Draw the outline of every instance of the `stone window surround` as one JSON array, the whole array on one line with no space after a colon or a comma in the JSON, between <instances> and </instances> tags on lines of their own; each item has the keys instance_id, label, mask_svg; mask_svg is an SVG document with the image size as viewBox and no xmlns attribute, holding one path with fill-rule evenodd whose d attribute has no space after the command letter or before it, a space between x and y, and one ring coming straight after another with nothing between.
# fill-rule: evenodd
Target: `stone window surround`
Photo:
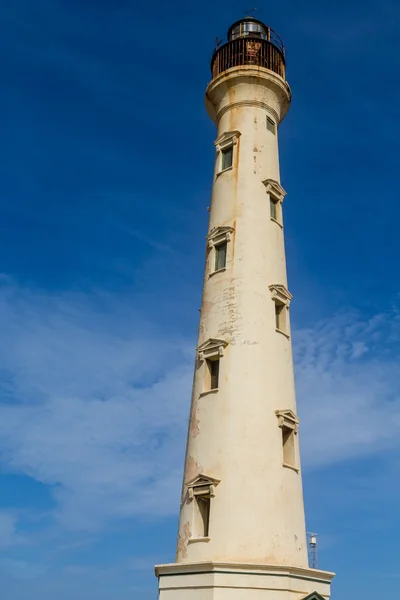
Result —
<instances>
[{"instance_id":1,"label":"stone window surround","mask_svg":"<svg viewBox=\"0 0 400 600\"><path fill-rule=\"evenodd\" d=\"M186 483L188 501L191 502L197 498L202 499L200 498L208 499L208 501L215 497L215 488L220 482L220 480L214 478L200 473L196 478ZM204 536L198 537L193 537L188 540L188 544L203 542L207 543L211 540L208 534L205 538Z\"/></svg>"},{"instance_id":2,"label":"stone window surround","mask_svg":"<svg viewBox=\"0 0 400 600\"><path fill-rule=\"evenodd\" d=\"M234 146L238 144L238 139L241 134L238 130L224 132L214 143L217 153L217 168L216 177L225 172L233 169L234 157L232 160L232 165L226 169L222 169L222 151L232 147L234 153Z\"/></svg>"},{"instance_id":3,"label":"stone window surround","mask_svg":"<svg viewBox=\"0 0 400 600\"><path fill-rule=\"evenodd\" d=\"M200 496L212 498L215 497L215 490L216 486L220 483L220 480L214 478L203 474L199 474L193 479L186 483L187 492L189 501L193 500L196 496Z\"/></svg>"},{"instance_id":4,"label":"stone window surround","mask_svg":"<svg viewBox=\"0 0 400 600\"><path fill-rule=\"evenodd\" d=\"M229 344L226 341L218 339L211 338L198 346L197 351L198 356L199 360L203 361L208 360L218 359L222 357L224 352L224 348Z\"/></svg>"},{"instance_id":5,"label":"stone window surround","mask_svg":"<svg viewBox=\"0 0 400 600\"><path fill-rule=\"evenodd\" d=\"M284 285L278 284L274 284L268 287L271 292L271 296L274 303L284 306L287 311L285 317L286 325L285 330L276 327L276 331L284 335L289 339L290 337L289 328L288 311L291 301L293 297Z\"/></svg>"},{"instance_id":6,"label":"stone window surround","mask_svg":"<svg viewBox=\"0 0 400 600\"><path fill-rule=\"evenodd\" d=\"M289 409L284 410L276 410L275 413L278 419L278 423L279 427L283 428L283 427L294 430L296 435L298 432L298 428L300 421L294 412Z\"/></svg>"},{"instance_id":7,"label":"stone window surround","mask_svg":"<svg viewBox=\"0 0 400 600\"><path fill-rule=\"evenodd\" d=\"M292 410L289 409L285 410L280 410L274 411L278 419L278 426L283 430L290 431L294 436L298 436L298 427L300 422L296 414ZM295 454L294 460L294 464L289 463L283 461L282 466L293 470L297 473L299 473L299 469L296 465L296 450L294 450Z\"/></svg>"},{"instance_id":8,"label":"stone window surround","mask_svg":"<svg viewBox=\"0 0 400 600\"><path fill-rule=\"evenodd\" d=\"M208 370L208 361L219 360L223 355L225 347L229 344L225 341L211 338L197 347L197 354L198 358L203 364L202 368ZM207 371L204 371L204 375L203 377L204 381L203 385L206 389L203 388L198 397L203 397L210 394L214 394L218 392L220 388L212 388L208 385L206 383L207 376L206 375Z\"/></svg>"},{"instance_id":9,"label":"stone window surround","mask_svg":"<svg viewBox=\"0 0 400 600\"><path fill-rule=\"evenodd\" d=\"M286 195L286 192L280 184L276 180L272 179L267 179L262 182L266 189L266 191L270 198L270 201L276 202L277 206L278 218L276 219L271 216L270 217L271 220L282 228L283 228L282 209L282 204L284 199Z\"/></svg>"},{"instance_id":10,"label":"stone window surround","mask_svg":"<svg viewBox=\"0 0 400 600\"><path fill-rule=\"evenodd\" d=\"M221 245L225 243L227 244L227 252L229 247L228 243L231 239L231 235L235 228L228 226L222 226L213 228L207 237L207 246L208 250L212 252L212 257L210 261L210 267L209 278L216 274L226 271L226 266L220 269L215 270L215 250L216 246ZM228 261L228 255L225 260Z\"/></svg>"},{"instance_id":11,"label":"stone window surround","mask_svg":"<svg viewBox=\"0 0 400 600\"><path fill-rule=\"evenodd\" d=\"M276 135L276 131L277 127L276 123L268 114L266 117L266 126L267 130L271 132L272 134Z\"/></svg>"}]
</instances>

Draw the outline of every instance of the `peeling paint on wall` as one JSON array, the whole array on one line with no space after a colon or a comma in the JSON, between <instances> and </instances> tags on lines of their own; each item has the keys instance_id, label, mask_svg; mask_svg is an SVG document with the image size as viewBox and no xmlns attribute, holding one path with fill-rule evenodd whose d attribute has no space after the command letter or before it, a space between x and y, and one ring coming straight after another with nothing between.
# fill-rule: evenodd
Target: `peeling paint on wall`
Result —
<instances>
[{"instance_id":1,"label":"peeling paint on wall","mask_svg":"<svg viewBox=\"0 0 400 600\"><path fill-rule=\"evenodd\" d=\"M191 537L190 524L191 523L187 522L183 525L182 531L179 533L177 547L176 558L177 562L183 559L187 558L187 547L188 541Z\"/></svg>"},{"instance_id":2,"label":"peeling paint on wall","mask_svg":"<svg viewBox=\"0 0 400 600\"><path fill-rule=\"evenodd\" d=\"M187 482L192 480L203 471L202 467L199 464L193 457L189 455L186 462L185 471L185 481Z\"/></svg>"},{"instance_id":3,"label":"peeling paint on wall","mask_svg":"<svg viewBox=\"0 0 400 600\"><path fill-rule=\"evenodd\" d=\"M190 420L190 433L194 436L192 437L196 437L198 436L200 431L199 426L200 422L197 416L198 408L198 399L194 397L192 404Z\"/></svg>"}]
</instances>

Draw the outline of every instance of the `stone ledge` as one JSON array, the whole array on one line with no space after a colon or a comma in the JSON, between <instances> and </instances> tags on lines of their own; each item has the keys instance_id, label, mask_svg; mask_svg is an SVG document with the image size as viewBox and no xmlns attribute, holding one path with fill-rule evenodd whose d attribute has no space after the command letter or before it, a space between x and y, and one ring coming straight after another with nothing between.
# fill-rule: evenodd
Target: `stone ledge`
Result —
<instances>
[{"instance_id":1,"label":"stone ledge","mask_svg":"<svg viewBox=\"0 0 400 600\"><path fill-rule=\"evenodd\" d=\"M309 578L319 580L324 582L329 582L334 578L335 573L327 571L300 567L294 567L282 565L265 565L244 563L206 562L199 562L195 563L174 563L159 565L155 566L156 575L193 574L210 573L224 571L228 570L239 573L246 570L246 574L263 574L268 575L279 574L283 574L290 577Z\"/></svg>"}]
</instances>

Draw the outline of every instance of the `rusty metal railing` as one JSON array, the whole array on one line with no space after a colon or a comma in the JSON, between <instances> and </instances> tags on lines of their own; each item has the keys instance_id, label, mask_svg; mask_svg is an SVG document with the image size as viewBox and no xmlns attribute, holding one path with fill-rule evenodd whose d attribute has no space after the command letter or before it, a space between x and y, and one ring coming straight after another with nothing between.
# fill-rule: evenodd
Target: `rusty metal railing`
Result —
<instances>
[{"instance_id":1,"label":"rusty metal railing","mask_svg":"<svg viewBox=\"0 0 400 600\"><path fill-rule=\"evenodd\" d=\"M270 41L254 37L246 36L229 41L215 50L211 62L211 72L213 78L230 68L245 65L253 65L269 69L276 73L285 79L285 61L284 50L279 48Z\"/></svg>"}]
</instances>

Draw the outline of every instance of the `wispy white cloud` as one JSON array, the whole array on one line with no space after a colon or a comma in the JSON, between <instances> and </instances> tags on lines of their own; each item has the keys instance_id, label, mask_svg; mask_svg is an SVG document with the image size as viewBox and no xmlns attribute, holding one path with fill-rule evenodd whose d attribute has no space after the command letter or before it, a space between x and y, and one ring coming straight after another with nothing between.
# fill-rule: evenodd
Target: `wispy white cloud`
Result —
<instances>
[{"instance_id":1,"label":"wispy white cloud","mask_svg":"<svg viewBox=\"0 0 400 600\"><path fill-rule=\"evenodd\" d=\"M12 512L4 510L0 510L0 551L10 547L23 544L25 542L25 538L18 532L17 527L17 522L18 520L17 515Z\"/></svg>"},{"instance_id":2,"label":"wispy white cloud","mask_svg":"<svg viewBox=\"0 0 400 600\"><path fill-rule=\"evenodd\" d=\"M92 297L76 294L46 294L20 287L5 277L0 292L0 319L3 334L0 338L1 379L3 401L0 405L0 444L3 469L25 474L52 487L58 506L54 515L62 529L96 531L109 522L138 515L167 516L177 511L192 378L193 347L186 340L165 339L161 332L155 332L130 310L130 300L99 294ZM399 316L395 313L363 320L356 314L342 315L294 333L299 412L302 418L301 435L304 466L315 468L399 446L397 432L400 421L400 398L396 370L399 357Z\"/></svg>"},{"instance_id":3,"label":"wispy white cloud","mask_svg":"<svg viewBox=\"0 0 400 600\"><path fill-rule=\"evenodd\" d=\"M130 314L129 301L112 303L110 298L101 295L91 300L83 296L47 296L20 288L6 281L0 292L0 320L3 326L0 348L4 401L0 408L0 441L3 469L26 474L52 487L58 503L58 519L65 527L88 529L99 526L104 520L144 513L164 515L174 512L178 500L192 366L192 357L184 341L163 340Z\"/></svg>"},{"instance_id":4,"label":"wispy white cloud","mask_svg":"<svg viewBox=\"0 0 400 600\"><path fill-rule=\"evenodd\" d=\"M44 574L47 570L46 566L23 560L19 560L6 558L2 558L0 561L0 571L3 570L7 573L12 577L18 579L33 579L38 577Z\"/></svg>"},{"instance_id":5,"label":"wispy white cloud","mask_svg":"<svg viewBox=\"0 0 400 600\"><path fill-rule=\"evenodd\" d=\"M295 359L297 379L297 392L300 415L304 417L301 429L304 464L308 467L316 467L370 454L376 454L390 447L400 449L397 433L400 422L400 384L397 373L400 354L400 320L398 313L380 314L364 321L357 313L338 316L330 321L316 324L314 328L296 332Z\"/></svg>"}]
</instances>

